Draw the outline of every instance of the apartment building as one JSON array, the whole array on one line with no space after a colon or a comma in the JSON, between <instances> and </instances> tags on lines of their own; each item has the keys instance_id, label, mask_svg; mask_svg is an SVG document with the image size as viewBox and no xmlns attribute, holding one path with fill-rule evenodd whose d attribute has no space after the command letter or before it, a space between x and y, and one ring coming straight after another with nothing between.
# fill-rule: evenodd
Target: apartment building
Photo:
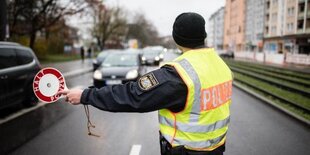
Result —
<instances>
[{"instance_id":1,"label":"apartment building","mask_svg":"<svg viewBox=\"0 0 310 155\"><path fill-rule=\"evenodd\" d=\"M245 18L246 0L226 0L225 11L224 32L224 49L227 50L231 50L237 52L246 50L245 49Z\"/></svg>"},{"instance_id":2,"label":"apartment building","mask_svg":"<svg viewBox=\"0 0 310 155\"><path fill-rule=\"evenodd\" d=\"M215 32L214 28L215 29L214 27L215 23L214 18L214 14L212 14L209 19L208 21L207 36L207 46L210 47L214 48L215 40Z\"/></svg>"},{"instance_id":3,"label":"apartment building","mask_svg":"<svg viewBox=\"0 0 310 155\"><path fill-rule=\"evenodd\" d=\"M289 63L310 65L310 0L226 0L226 4L224 10L224 32L223 49L227 51L230 50L235 52L235 56L240 58L253 59L257 61L261 61L280 64ZM209 42L215 47L215 30L216 26L214 20L216 13L209 18L210 25Z\"/></svg>"},{"instance_id":4,"label":"apartment building","mask_svg":"<svg viewBox=\"0 0 310 155\"><path fill-rule=\"evenodd\" d=\"M296 38L295 43L296 41L296 50L293 52L300 54L305 54L309 55L310 53L310 0L298 0L297 7L297 23L296 21L297 27Z\"/></svg>"},{"instance_id":5,"label":"apartment building","mask_svg":"<svg viewBox=\"0 0 310 155\"><path fill-rule=\"evenodd\" d=\"M310 0L267 0L266 3L265 18L266 16L265 25L264 42L266 51L272 53L281 53L309 54L310 52Z\"/></svg>"},{"instance_id":6,"label":"apartment building","mask_svg":"<svg viewBox=\"0 0 310 155\"><path fill-rule=\"evenodd\" d=\"M263 45L264 25L264 11L265 1L267 0L247 0L246 3L246 20L245 29L246 51L250 51L261 52L263 51Z\"/></svg>"},{"instance_id":7,"label":"apartment building","mask_svg":"<svg viewBox=\"0 0 310 155\"><path fill-rule=\"evenodd\" d=\"M266 2L266 6L265 10L266 14L265 15L266 17L265 24L264 43L265 49L263 49L269 53L283 53L283 41L281 37L284 35L284 31L285 15L286 10L285 9L285 1L287 0L267 0Z\"/></svg>"},{"instance_id":8,"label":"apartment building","mask_svg":"<svg viewBox=\"0 0 310 155\"><path fill-rule=\"evenodd\" d=\"M211 15L208 21L208 36L207 40L208 42L208 46L211 47L215 48L217 50L221 50L223 49L223 45L224 27L224 7L221 7L220 9L215 12L215 13Z\"/></svg>"}]
</instances>

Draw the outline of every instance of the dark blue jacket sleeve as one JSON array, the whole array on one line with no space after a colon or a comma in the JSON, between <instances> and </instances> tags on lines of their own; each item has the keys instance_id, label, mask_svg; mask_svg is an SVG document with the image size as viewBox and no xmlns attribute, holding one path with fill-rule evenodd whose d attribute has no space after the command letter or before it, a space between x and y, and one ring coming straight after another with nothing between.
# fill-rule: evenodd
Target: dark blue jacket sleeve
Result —
<instances>
[{"instance_id":1,"label":"dark blue jacket sleeve","mask_svg":"<svg viewBox=\"0 0 310 155\"><path fill-rule=\"evenodd\" d=\"M114 112L148 112L167 108L174 112L178 112L184 109L186 101L187 95L187 88L185 84L175 69L171 66L164 66L152 72L158 83L157 85L147 90L141 89L141 83L139 86L139 80L134 82L130 82L122 85L116 85L103 87L100 89L92 88L84 90L82 94L81 103L94 106L102 110Z\"/></svg>"}]
</instances>

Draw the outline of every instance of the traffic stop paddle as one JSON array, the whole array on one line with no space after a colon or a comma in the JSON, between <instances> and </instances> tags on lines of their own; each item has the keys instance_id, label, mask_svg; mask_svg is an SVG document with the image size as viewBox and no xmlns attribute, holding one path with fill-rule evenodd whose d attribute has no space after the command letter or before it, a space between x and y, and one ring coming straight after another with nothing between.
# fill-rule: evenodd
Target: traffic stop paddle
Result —
<instances>
[{"instance_id":1,"label":"traffic stop paddle","mask_svg":"<svg viewBox=\"0 0 310 155\"><path fill-rule=\"evenodd\" d=\"M61 95L58 95L58 92L68 89L65 82L65 78L64 77L60 71L56 69L51 67L41 69L34 78L33 83L33 89L34 93L39 100L45 103L51 103L55 102L61 98ZM90 119L90 115L88 105L84 105L85 115L86 113L87 121L88 135L97 137L101 137L100 136L92 133L90 129L91 127L94 128L96 127L91 123Z\"/></svg>"}]
</instances>

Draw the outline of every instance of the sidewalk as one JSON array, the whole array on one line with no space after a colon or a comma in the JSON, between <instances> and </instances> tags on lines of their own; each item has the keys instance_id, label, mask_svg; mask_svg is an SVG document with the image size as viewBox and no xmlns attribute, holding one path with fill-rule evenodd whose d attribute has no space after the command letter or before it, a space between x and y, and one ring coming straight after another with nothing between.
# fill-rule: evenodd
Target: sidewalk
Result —
<instances>
[{"instance_id":1,"label":"sidewalk","mask_svg":"<svg viewBox=\"0 0 310 155\"><path fill-rule=\"evenodd\" d=\"M67 78L92 71L92 59L85 59L83 63L82 60L78 60L66 62L53 63L43 64L42 65L43 68L48 67L52 67L57 69Z\"/></svg>"}]
</instances>

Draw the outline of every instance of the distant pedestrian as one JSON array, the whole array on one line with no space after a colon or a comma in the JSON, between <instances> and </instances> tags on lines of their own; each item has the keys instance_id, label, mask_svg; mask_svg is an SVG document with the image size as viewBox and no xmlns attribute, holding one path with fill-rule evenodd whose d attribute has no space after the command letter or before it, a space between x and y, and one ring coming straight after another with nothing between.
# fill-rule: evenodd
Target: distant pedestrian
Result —
<instances>
[{"instance_id":1,"label":"distant pedestrian","mask_svg":"<svg viewBox=\"0 0 310 155\"><path fill-rule=\"evenodd\" d=\"M84 55L85 53L83 45L80 50L80 53L81 57L83 63L84 61Z\"/></svg>"},{"instance_id":2,"label":"distant pedestrian","mask_svg":"<svg viewBox=\"0 0 310 155\"><path fill-rule=\"evenodd\" d=\"M90 46L87 51L87 54L88 58L92 58L91 57L92 50Z\"/></svg>"}]
</instances>

